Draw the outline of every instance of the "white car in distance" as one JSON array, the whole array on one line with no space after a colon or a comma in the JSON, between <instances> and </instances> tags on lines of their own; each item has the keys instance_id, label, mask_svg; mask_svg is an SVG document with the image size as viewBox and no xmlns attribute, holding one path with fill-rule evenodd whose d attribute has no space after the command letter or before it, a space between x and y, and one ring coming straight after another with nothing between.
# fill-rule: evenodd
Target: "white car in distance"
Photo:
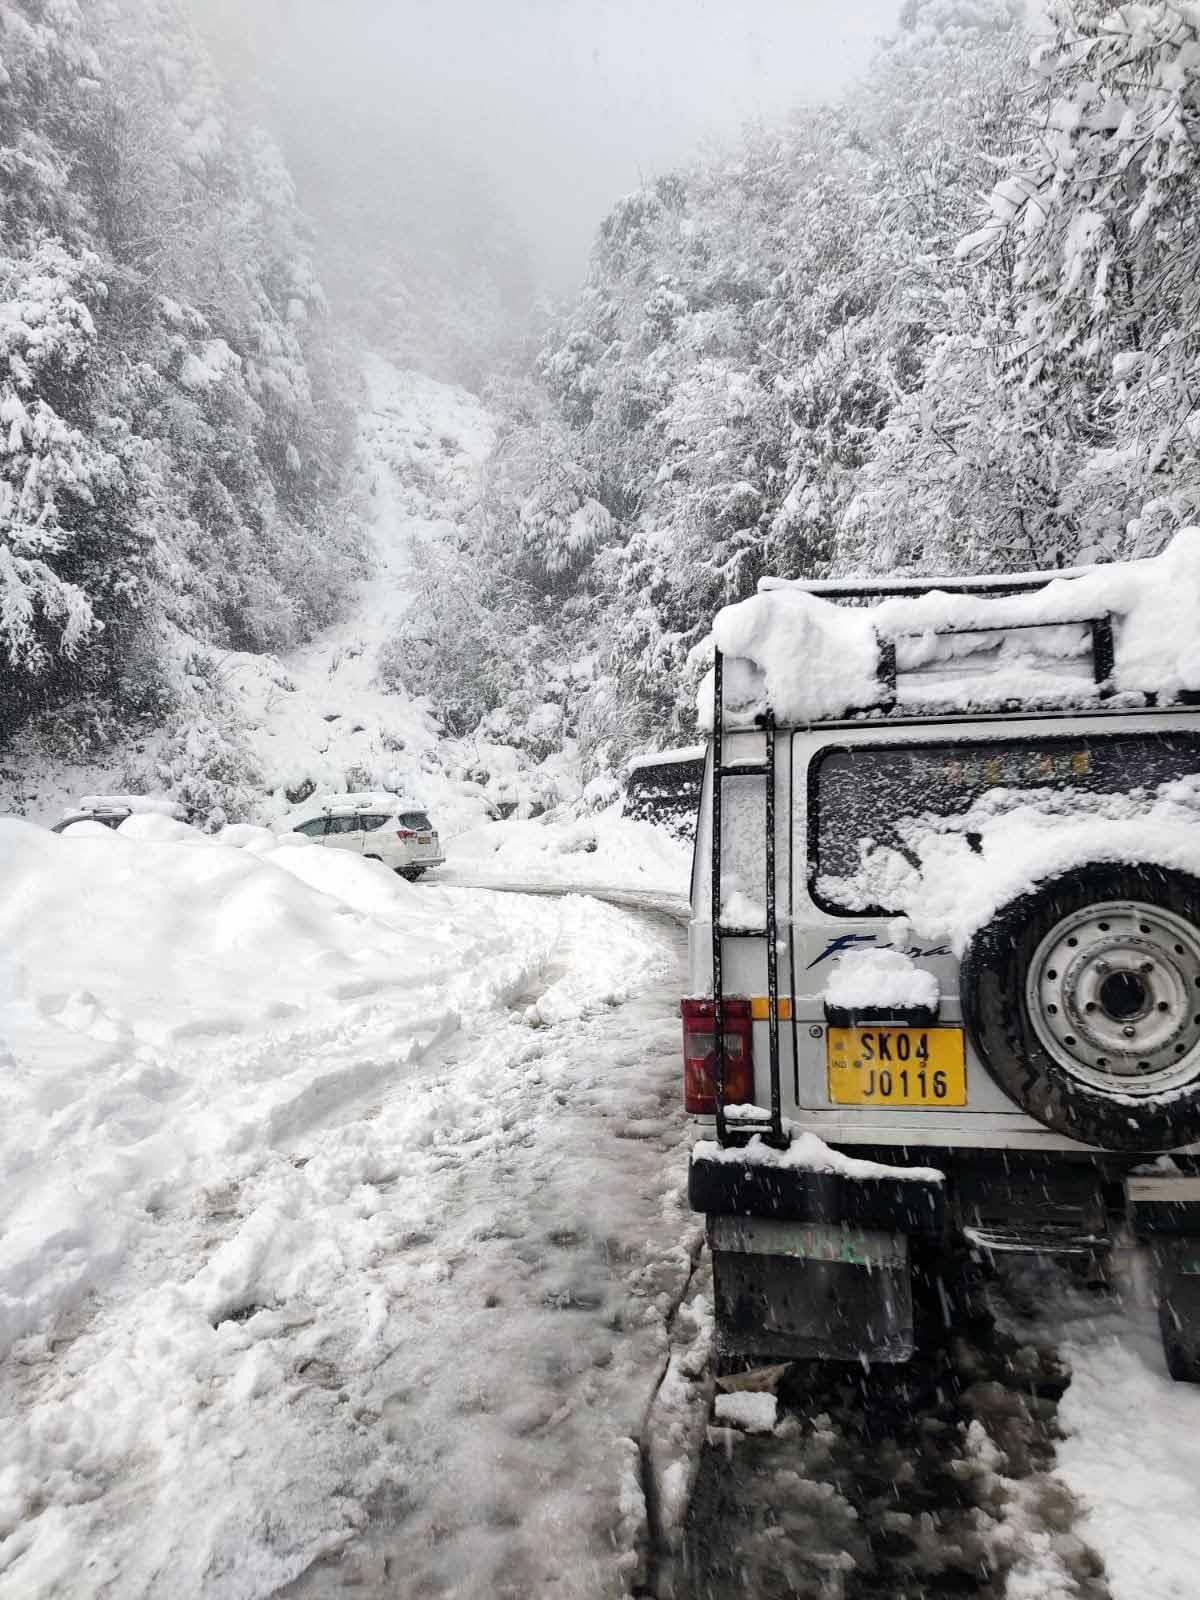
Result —
<instances>
[{"instance_id":1,"label":"white car in distance","mask_svg":"<svg viewBox=\"0 0 1200 1600\"><path fill-rule=\"evenodd\" d=\"M295 825L292 830L326 847L345 850L382 863L413 882L429 868L443 864L444 858L437 833L424 810L394 795L351 793L322 800L320 814Z\"/></svg>"}]
</instances>

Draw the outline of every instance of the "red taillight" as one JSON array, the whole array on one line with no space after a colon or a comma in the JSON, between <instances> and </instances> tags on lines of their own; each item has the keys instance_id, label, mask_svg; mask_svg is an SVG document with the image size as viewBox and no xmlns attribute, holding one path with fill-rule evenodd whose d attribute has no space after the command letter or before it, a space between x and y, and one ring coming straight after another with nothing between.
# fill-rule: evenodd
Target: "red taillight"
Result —
<instances>
[{"instance_id":1,"label":"red taillight","mask_svg":"<svg viewBox=\"0 0 1200 1600\"><path fill-rule=\"evenodd\" d=\"M716 1112L715 1085L716 1055L714 1035L715 1023L715 1005L712 999L687 998L682 1001L684 1065L684 1101L686 1113L697 1115L710 1115ZM724 1047L724 1100L727 1105L753 1102L752 1026L750 1000L743 997L724 997L722 1004Z\"/></svg>"},{"instance_id":2,"label":"red taillight","mask_svg":"<svg viewBox=\"0 0 1200 1600\"><path fill-rule=\"evenodd\" d=\"M396 833L396 838L401 841L410 841L416 839L417 835L415 830L403 829L399 829Z\"/></svg>"}]
</instances>

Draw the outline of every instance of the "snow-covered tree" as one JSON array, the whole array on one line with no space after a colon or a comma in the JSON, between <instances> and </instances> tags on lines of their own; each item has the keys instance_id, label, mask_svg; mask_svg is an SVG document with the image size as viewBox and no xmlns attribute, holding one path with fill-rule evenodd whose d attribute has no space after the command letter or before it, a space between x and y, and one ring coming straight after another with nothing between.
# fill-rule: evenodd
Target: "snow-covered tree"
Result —
<instances>
[{"instance_id":1,"label":"snow-covered tree","mask_svg":"<svg viewBox=\"0 0 1200 1600\"><path fill-rule=\"evenodd\" d=\"M357 569L354 529L338 526L342 463L348 447L337 364L294 187L273 144L231 112L183 0L112 0L82 7L69 0L0 0L0 662L7 674L0 734L37 710L74 695L108 696L135 716L148 706L139 678L159 692L172 676L152 663L172 650L173 627L212 642L274 648L293 642L334 613Z\"/></svg>"}]
</instances>

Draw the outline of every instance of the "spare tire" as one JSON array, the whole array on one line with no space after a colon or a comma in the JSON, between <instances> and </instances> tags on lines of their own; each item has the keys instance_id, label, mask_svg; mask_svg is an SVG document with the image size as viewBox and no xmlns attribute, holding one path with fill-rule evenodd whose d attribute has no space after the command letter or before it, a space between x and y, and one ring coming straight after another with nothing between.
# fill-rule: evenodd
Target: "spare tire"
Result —
<instances>
[{"instance_id":1,"label":"spare tire","mask_svg":"<svg viewBox=\"0 0 1200 1600\"><path fill-rule=\"evenodd\" d=\"M1058 875L1003 906L973 938L962 960L960 982L964 1020L979 1054L998 1083L1026 1112L1056 1132L1091 1145L1122 1152L1168 1151L1200 1140L1200 878L1154 865L1091 862Z\"/></svg>"}]
</instances>

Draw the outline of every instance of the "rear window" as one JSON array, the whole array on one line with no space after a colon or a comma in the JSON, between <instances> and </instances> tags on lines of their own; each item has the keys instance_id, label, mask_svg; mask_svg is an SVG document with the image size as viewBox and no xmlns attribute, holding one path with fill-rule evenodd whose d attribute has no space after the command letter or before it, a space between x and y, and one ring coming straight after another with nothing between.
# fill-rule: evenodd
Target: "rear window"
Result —
<instances>
[{"instance_id":1,"label":"rear window","mask_svg":"<svg viewBox=\"0 0 1200 1600\"><path fill-rule=\"evenodd\" d=\"M426 813L422 811L412 811L400 814L399 820L404 827L419 832L431 831L432 825Z\"/></svg>"},{"instance_id":2,"label":"rear window","mask_svg":"<svg viewBox=\"0 0 1200 1600\"><path fill-rule=\"evenodd\" d=\"M827 750L814 759L809 772L809 870L816 904L839 913L876 910L864 885L878 876L869 869L887 851L912 860L919 840L931 833L981 834L997 819L1022 807L1049 816L1134 818L1164 799L1192 808L1200 821L1200 735L1168 732L913 745L869 744Z\"/></svg>"}]
</instances>

